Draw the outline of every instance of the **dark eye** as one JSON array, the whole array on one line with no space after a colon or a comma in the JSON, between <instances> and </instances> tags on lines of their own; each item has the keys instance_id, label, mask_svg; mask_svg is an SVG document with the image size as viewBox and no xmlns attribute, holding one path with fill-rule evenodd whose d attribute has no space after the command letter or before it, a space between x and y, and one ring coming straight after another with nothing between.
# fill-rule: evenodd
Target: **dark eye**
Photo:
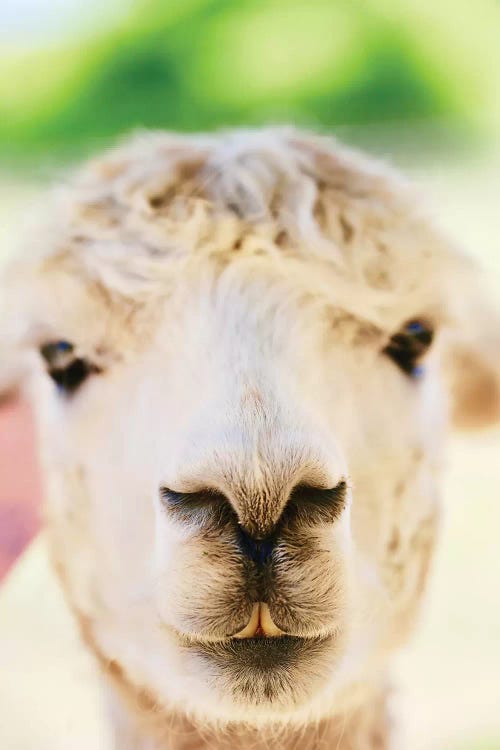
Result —
<instances>
[{"instance_id":1,"label":"dark eye","mask_svg":"<svg viewBox=\"0 0 500 750\"><path fill-rule=\"evenodd\" d=\"M47 343L41 347L40 352L46 363L48 373L57 386L60 391L66 394L71 394L77 389L90 374L100 372L98 368L85 358L76 355L74 351L74 347L69 341L62 340Z\"/></svg>"},{"instance_id":2,"label":"dark eye","mask_svg":"<svg viewBox=\"0 0 500 750\"><path fill-rule=\"evenodd\" d=\"M432 344L434 333L432 327L426 322L419 320L409 320L396 334L392 336L384 351L400 368L403 372L414 377L420 376L423 372L421 361L423 357Z\"/></svg>"}]
</instances>

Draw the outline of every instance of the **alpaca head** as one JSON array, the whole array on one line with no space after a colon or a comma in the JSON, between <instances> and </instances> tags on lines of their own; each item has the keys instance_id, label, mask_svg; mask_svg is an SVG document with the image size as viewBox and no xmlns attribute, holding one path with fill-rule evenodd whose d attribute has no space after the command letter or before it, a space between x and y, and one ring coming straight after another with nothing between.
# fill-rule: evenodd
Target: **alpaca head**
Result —
<instances>
[{"instance_id":1,"label":"alpaca head","mask_svg":"<svg viewBox=\"0 0 500 750\"><path fill-rule=\"evenodd\" d=\"M289 130L204 137L151 135L128 144L93 163L58 195L47 225L32 241L35 247L12 266L5 300L10 311L4 346L23 355L39 417L40 444L47 475L47 506L53 553L70 600L95 651L121 671L127 683L149 693L156 704L215 720L275 721L316 717L336 709L355 686L375 679L386 654L408 636L424 586L436 530L443 442L449 420L477 422L498 417L498 380L493 360L492 325L468 263L453 251L415 207L415 197L397 175L327 140Z\"/></svg>"}]
</instances>

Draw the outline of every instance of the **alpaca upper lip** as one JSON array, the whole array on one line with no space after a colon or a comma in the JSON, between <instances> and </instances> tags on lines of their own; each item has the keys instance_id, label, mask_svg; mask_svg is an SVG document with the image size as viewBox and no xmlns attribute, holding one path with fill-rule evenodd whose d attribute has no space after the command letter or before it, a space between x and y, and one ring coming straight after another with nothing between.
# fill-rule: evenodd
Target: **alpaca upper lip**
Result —
<instances>
[{"instance_id":1,"label":"alpaca upper lip","mask_svg":"<svg viewBox=\"0 0 500 750\"><path fill-rule=\"evenodd\" d=\"M177 637L183 641L187 645L199 644L222 643L228 643L235 640L266 639L283 637L288 634L276 625L271 616L268 605L262 602L258 602L253 605L250 617L246 625L235 632L226 635L214 636L187 634L177 630L173 629Z\"/></svg>"},{"instance_id":2,"label":"alpaca upper lip","mask_svg":"<svg viewBox=\"0 0 500 750\"><path fill-rule=\"evenodd\" d=\"M250 649L254 643L264 642L271 644L279 641L312 643L331 642L338 642L342 635L342 628L320 632L316 631L310 634L304 633L300 634L287 632L280 630L274 635L265 632L260 626L248 631L243 635L241 630L232 635L217 635L187 634L168 626L166 627L173 634L184 647L221 647L233 645L239 649L244 650L247 644ZM243 630L247 630L247 625Z\"/></svg>"}]
</instances>

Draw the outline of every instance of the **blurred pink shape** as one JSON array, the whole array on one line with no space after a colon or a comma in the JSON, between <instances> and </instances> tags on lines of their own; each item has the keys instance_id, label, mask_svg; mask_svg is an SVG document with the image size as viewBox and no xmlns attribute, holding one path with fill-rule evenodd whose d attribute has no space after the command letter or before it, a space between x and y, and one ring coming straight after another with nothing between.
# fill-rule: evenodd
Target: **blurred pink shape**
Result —
<instances>
[{"instance_id":1,"label":"blurred pink shape","mask_svg":"<svg viewBox=\"0 0 500 750\"><path fill-rule=\"evenodd\" d=\"M30 409L26 402L13 397L11 400L0 402L0 580L3 578L13 563L40 528L41 486L41 479L35 444L33 420Z\"/></svg>"}]
</instances>

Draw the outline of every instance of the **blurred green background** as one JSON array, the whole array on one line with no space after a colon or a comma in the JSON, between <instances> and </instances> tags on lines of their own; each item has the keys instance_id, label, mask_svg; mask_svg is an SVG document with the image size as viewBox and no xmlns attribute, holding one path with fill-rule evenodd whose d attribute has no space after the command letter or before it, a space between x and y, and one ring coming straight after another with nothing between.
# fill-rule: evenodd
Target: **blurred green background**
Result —
<instances>
[{"instance_id":1,"label":"blurred green background","mask_svg":"<svg viewBox=\"0 0 500 750\"><path fill-rule=\"evenodd\" d=\"M148 127L191 131L241 125L288 122L330 131L406 167L435 203L437 220L491 271L494 288L500 294L500 1L494 0L163 0L0 0L0 259L11 251L10 232L24 221L27 200L74 161L105 146L127 131ZM415 750L500 750L500 623L498 529L500 525L498 439L453 444L448 485L448 511L430 605L414 649L402 660L401 678L409 696L407 720L411 736L403 748Z\"/></svg>"},{"instance_id":2,"label":"blurred green background","mask_svg":"<svg viewBox=\"0 0 500 750\"><path fill-rule=\"evenodd\" d=\"M66 158L85 153L125 130L146 127L197 130L242 124L285 121L325 128L341 128L351 140L366 139L366 128L396 127L405 138L412 127L435 148L437 139L440 147L481 145L499 131L500 105L497 71L500 67L500 4L495 0L456 2L429 0L176 0L144 0L96 3L91 0L3 0L0 63L0 157L20 162L44 157Z\"/></svg>"}]
</instances>

